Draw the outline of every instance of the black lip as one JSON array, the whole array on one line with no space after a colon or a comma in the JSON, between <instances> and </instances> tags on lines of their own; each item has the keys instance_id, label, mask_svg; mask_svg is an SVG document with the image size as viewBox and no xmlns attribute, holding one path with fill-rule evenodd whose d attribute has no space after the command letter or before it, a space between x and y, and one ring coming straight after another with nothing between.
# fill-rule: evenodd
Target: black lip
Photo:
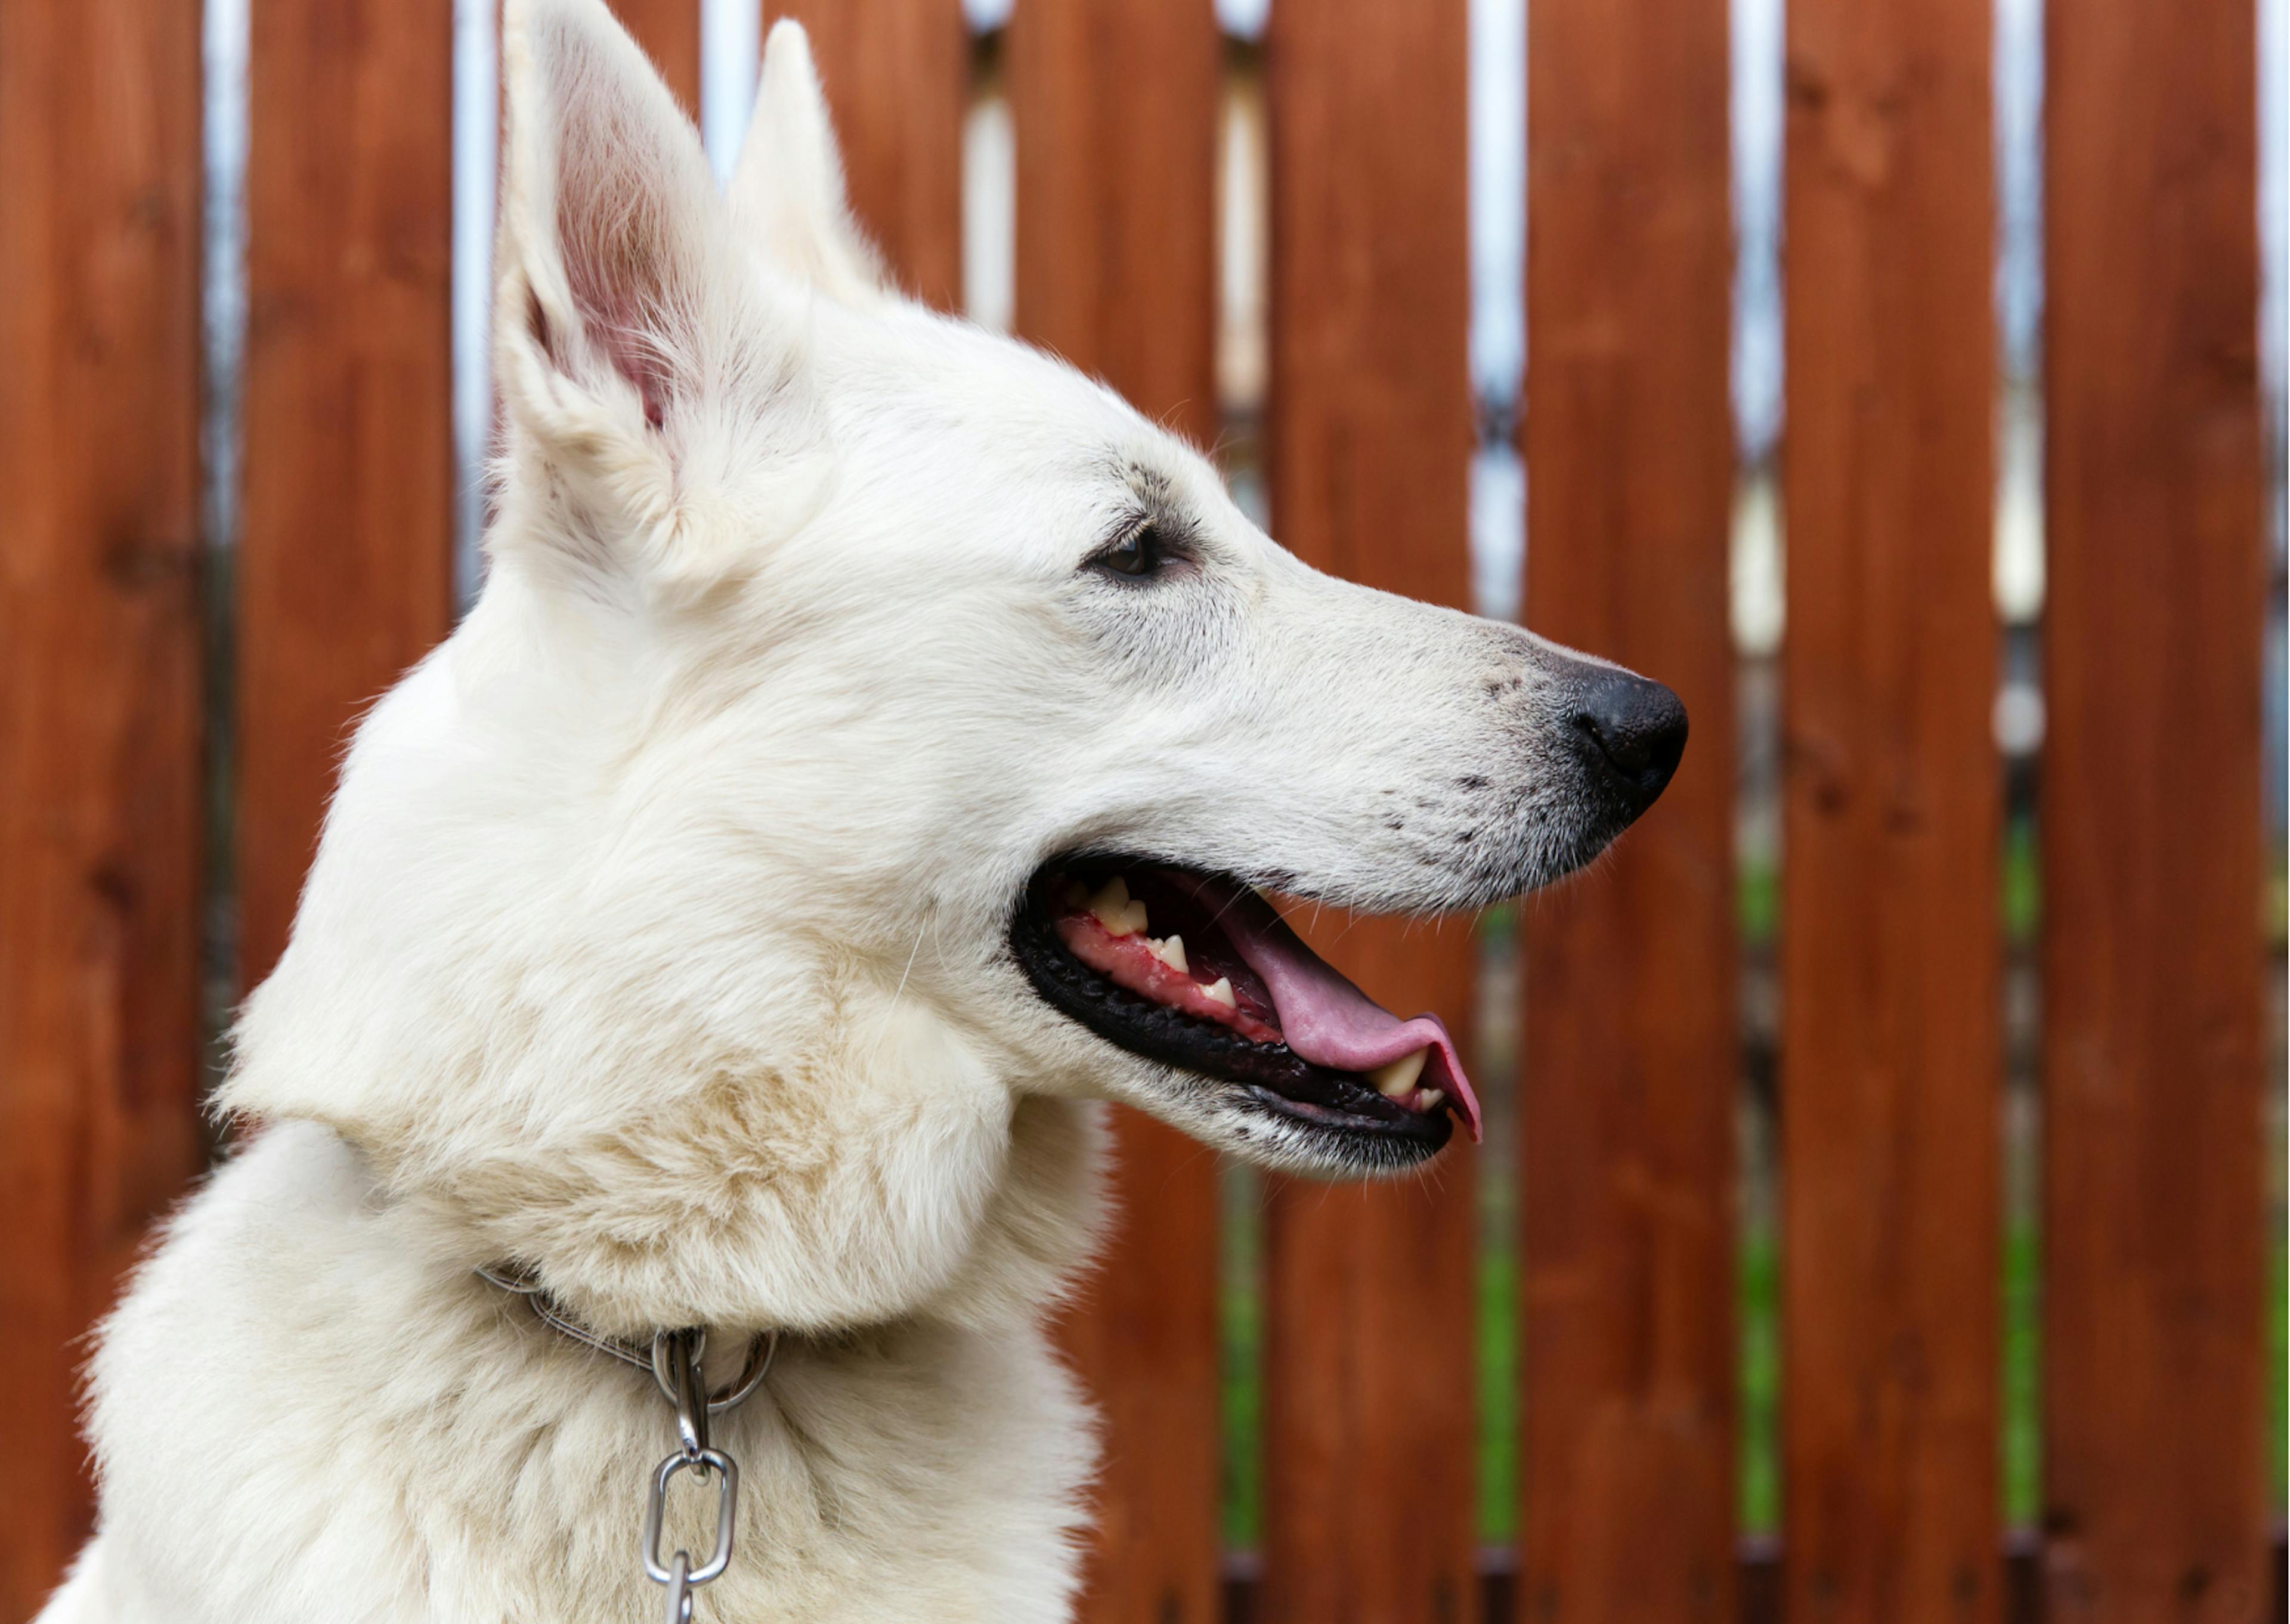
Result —
<instances>
[{"instance_id":1,"label":"black lip","mask_svg":"<svg viewBox=\"0 0 2290 1624\"><path fill-rule=\"evenodd\" d=\"M1013 956L1037 991L1052 1006L1111 1044L1151 1060L1239 1087L1260 1107L1314 1128L1418 1145L1426 1155L1445 1146L1453 1129L1445 1109L1418 1113L1385 1098L1364 1076L1314 1065L1285 1045L1253 1043L1222 1025L1154 1003L1116 984L1076 958L1056 937L1047 892L1053 876L1111 873L1124 866L1119 860L1094 858L1054 860L1035 875L1017 908L1009 934ZM1132 867L1169 867L1158 860L1138 859Z\"/></svg>"}]
</instances>

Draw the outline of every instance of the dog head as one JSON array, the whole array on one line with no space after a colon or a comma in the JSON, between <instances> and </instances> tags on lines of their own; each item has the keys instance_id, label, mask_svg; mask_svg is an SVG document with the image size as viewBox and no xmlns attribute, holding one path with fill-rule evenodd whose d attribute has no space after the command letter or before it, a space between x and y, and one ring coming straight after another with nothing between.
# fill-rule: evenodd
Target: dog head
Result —
<instances>
[{"instance_id":1,"label":"dog head","mask_svg":"<svg viewBox=\"0 0 2290 1624\"><path fill-rule=\"evenodd\" d=\"M727 197L717 193L692 128L598 0L539 0L512 8L495 367L508 433L484 595L451 643L379 707L357 738L287 956L249 1007L229 1105L332 1120L404 1188L447 1193L495 1252L538 1260L613 1321L742 1289L782 1324L891 1313L951 1278L997 1200L1031 1100L1119 1099L1222 1147L1293 1171L1353 1174L1418 1164L1477 1111L1445 1032L1385 1012L1301 946L1255 887L1381 913L1471 908L1548 882L1587 860L1653 801L1679 758L1685 722L1667 690L1507 627L1349 585L1308 569L1244 517L1202 456L1068 366L899 297L846 216L832 134L800 31L773 30L753 131ZM727 1284L678 1261L693 1230Z\"/></svg>"}]
</instances>

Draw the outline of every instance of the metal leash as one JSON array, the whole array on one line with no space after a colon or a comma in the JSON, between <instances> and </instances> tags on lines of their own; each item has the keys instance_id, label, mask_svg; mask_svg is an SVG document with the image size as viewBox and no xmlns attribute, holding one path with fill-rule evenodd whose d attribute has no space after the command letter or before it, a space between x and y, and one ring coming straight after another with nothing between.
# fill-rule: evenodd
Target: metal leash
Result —
<instances>
[{"instance_id":1,"label":"metal leash","mask_svg":"<svg viewBox=\"0 0 2290 1624\"><path fill-rule=\"evenodd\" d=\"M736 1462L709 1442L710 1419L735 1409L758 1388L775 1357L779 1333L766 1331L752 1340L741 1376L719 1395L706 1392L701 1373L708 1340L704 1326L655 1332L648 1349L631 1340L602 1335L581 1324L553 1300L529 1273L511 1268L480 1267L476 1272L490 1284L525 1299L546 1325L581 1345L649 1372L674 1410L678 1449L661 1462L653 1473L642 1538L642 1562L647 1578L666 1588L665 1624L691 1624L694 1591L725 1572L733 1554L739 1475ZM669 1484L678 1473L688 1470L703 1484L717 1481L716 1539L709 1559L695 1566L690 1553L680 1548L663 1562L661 1555Z\"/></svg>"},{"instance_id":2,"label":"metal leash","mask_svg":"<svg viewBox=\"0 0 2290 1624\"><path fill-rule=\"evenodd\" d=\"M733 1548L739 1469L727 1454L710 1446L709 1424L713 1405L701 1384L699 1368L706 1340L704 1330L685 1329L655 1333L651 1354L654 1377L672 1396L679 1447L654 1470L647 1507L643 1541L643 1562L647 1577L667 1588L666 1624L691 1624L693 1590L720 1576L728 1566ZM689 1553L680 1548L663 1564L660 1556L668 1487L673 1476L689 1468L702 1484L718 1476L715 1549L706 1561L694 1568Z\"/></svg>"}]
</instances>

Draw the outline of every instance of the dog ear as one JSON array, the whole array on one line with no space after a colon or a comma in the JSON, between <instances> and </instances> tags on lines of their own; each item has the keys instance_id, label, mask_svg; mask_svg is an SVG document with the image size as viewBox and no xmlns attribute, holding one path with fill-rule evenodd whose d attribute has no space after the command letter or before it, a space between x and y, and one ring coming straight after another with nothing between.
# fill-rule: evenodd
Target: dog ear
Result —
<instances>
[{"instance_id":1,"label":"dog ear","mask_svg":"<svg viewBox=\"0 0 2290 1624\"><path fill-rule=\"evenodd\" d=\"M885 297L890 287L878 257L849 214L838 146L804 28L791 18L774 24L766 41L753 116L728 191L746 244L780 273L846 304L860 305Z\"/></svg>"},{"instance_id":2,"label":"dog ear","mask_svg":"<svg viewBox=\"0 0 2290 1624\"><path fill-rule=\"evenodd\" d=\"M502 545L553 538L586 564L637 564L701 585L722 573L726 549L768 521L788 470L815 428L802 368L802 324L771 300L739 243L695 132L649 62L599 0L508 0L504 26L507 126L496 300L496 371L508 426L512 470L503 493Z\"/></svg>"}]
</instances>

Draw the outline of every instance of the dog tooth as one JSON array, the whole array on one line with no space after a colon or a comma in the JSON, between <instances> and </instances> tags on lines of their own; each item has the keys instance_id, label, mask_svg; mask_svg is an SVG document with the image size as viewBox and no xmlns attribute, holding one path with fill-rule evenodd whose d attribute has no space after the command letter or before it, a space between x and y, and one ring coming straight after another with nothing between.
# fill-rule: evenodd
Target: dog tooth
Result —
<instances>
[{"instance_id":1,"label":"dog tooth","mask_svg":"<svg viewBox=\"0 0 2290 1624\"><path fill-rule=\"evenodd\" d=\"M1444 1091L1435 1088L1428 1088L1421 1091L1414 1103L1414 1108L1421 1112L1428 1113L1435 1109L1446 1100Z\"/></svg>"},{"instance_id":2,"label":"dog tooth","mask_svg":"<svg viewBox=\"0 0 2290 1624\"><path fill-rule=\"evenodd\" d=\"M1417 1050L1369 1073L1369 1077L1380 1093L1389 1099L1399 1099L1413 1092L1422 1071L1429 1052L1428 1047Z\"/></svg>"},{"instance_id":3,"label":"dog tooth","mask_svg":"<svg viewBox=\"0 0 2290 1624\"><path fill-rule=\"evenodd\" d=\"M1237 1008L1237 997L1232 988L1229 977L1221 977L1218 980L1202 988L1204 995L1212 1000L1229 1008Z\"/></svg>"},{"instance_id":4,"label":"dog tooth","mask_svg":"<svg viewBox=\"0 0 2290 1624\"><path fill-rule=\"evenodd\" d=\"M1149 940L1149 947L1157 958L1171 968L1181 972L1188 972L1189 967L1181 935L1173 934L1167 938Z\"/></svg>"},{"instance_id":5,"label":"dog tooth","mask_svg":"<svg viewBox=\"0 0 2290 1624\"><path fill-rule=\"evenodd\" d=\"M1130 935L1143 928L1144 906L1131 900L1124 877L1117 876L1109 881L1089 901L1090 911L1110 934L1119 938Z\"/></svg>"}]
</instances>

